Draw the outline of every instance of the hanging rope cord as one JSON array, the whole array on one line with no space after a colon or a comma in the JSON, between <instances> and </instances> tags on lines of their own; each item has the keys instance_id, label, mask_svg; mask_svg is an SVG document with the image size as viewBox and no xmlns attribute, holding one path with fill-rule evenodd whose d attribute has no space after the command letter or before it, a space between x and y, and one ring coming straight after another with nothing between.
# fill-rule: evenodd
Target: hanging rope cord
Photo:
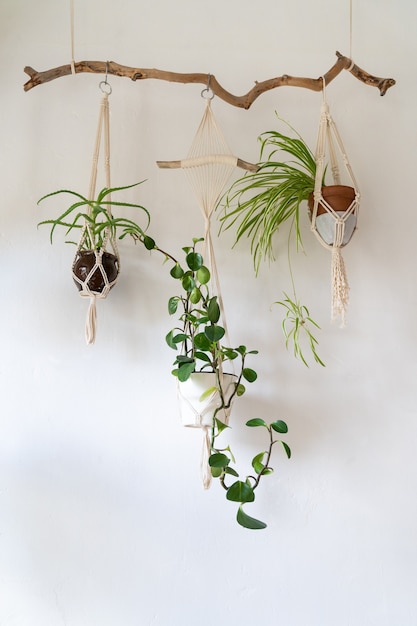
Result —
<instances>
[{"instance_id":1,"label":"hanging rope cord","mask_svg":"<svg viewBox=\"0 0 417 626\"><path fill-rule=\"evenodd\" d=\"M219 304L226 342L230 345L227 325L211 233L211 218L217 203L238 161L233 155L220 128L217 123L211 108L211 102L213 96L209 87L210 75L209 75L207 88L202 91L201 95L206 101L205 111L186 159L181 161L181 166L184 170L198 199L204 220L204 243L203 256L211 273L211 279ZM201 472L204 489L209 489L212 479L211 470L208 464L208 460L211 453L211 426L201 425L201 415L194 409L196 422L203 430L203 436L201 460ZM223 371L220 362L220 384L224 398L226 393ZM230 408L223 413L222 417L227 423L230 412ZM229 364L234 375L234 369L233 360ZM184 399L178 384L177 393Z\"/></svg>"},{"instance_id":2,"label":"hanging rope cord","mask_svg":"<svg viewBox=\"0 0 417 626\"><path fill-rule=\"evenodd\" d=\"M106 298L110 290L117 281L117 276L114 280L110 281L103 265L103 256L109 246L117 260L117 275L120 270L120 259L115 238L109 226L105 228L100 248L95 247L95 241L94 226L87 219L84 224L73 265L73 278L80 286L79 296L90 298L90 302L86 321L85 332L87 345L95 342L97 323L96 300ZM111 88L106 79L100 83L100 87L103 92L103 96L101 102L91 172L88 200L94 201L96 188L99 158L102 139L104 140L104 170L106 187L110 189L110 139L109 116L109 106L108 97L111 92ZM95 262L85 279L81 280L74 272L74 266L82 251L89 248L94 250ZM99 271L105 285L101 291L95 291L89 288L89 280ZM89 204L87 214L91 219L93 209ZM111 218L111 205L108 205L106 210ZM106 198L106 203L111 201L110 193Z\"/></svg>"},{"instance_id":3,"label":"hanging rope cord","mask_svg":"<svg viewBox=\"0 0 417 626\"><path fill-rule=\"evenodd\" d=\"M321 244L323 246L332 252L331 276L332 288L332 320L340 316L343 327L345 323L345 314L347 309L349 297L349 286L343 258L340 250L347 243L345 235L346 225L350 217L358 213L360 196L357 183L339 133L331 115L326 99L325 82L323 76L323 97L315 158L316 164L316 172L314 194L314 203L311 218L311 228ZM328 149L331 172L335 185L341 185L341 180L336 151L338 149L354 190L353 199L343 212L335 210L323 196L323 189L322 184L325 171L325 161L326 145ZM319 231L317 224L318 213L319 207L327 212L334 219L334 235L331 245L325 241ZM352 234L356 227L356 217L353 228Z\"/></svg>"}]
</instances>

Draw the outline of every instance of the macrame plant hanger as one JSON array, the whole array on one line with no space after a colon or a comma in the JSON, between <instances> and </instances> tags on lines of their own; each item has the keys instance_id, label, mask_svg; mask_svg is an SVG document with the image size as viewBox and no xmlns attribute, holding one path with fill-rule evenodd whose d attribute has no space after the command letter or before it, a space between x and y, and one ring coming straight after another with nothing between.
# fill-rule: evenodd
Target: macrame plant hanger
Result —
<instances>
[{"instance_id":1,"label":"macrame plant hanger","mask_svg":"<svg viewBox=\"0 0 417 626\"><path fill-rule=\"evenodd\" d=\"M116 282L120 269L120 259L115 238L110 226L106 226L100 235L101 240L100 247L96 247L96 238L93 224L91 219L95 195L100 149L103 137L104 142L104 162L105 184L108 189L110 188L110 146L109 105L108 98L112 90L106 77L105 81L101 81L99 86L103 94L100 107L95 146L93 156L88 199L92 201L87 210L87 218L82 229L72 269L74 279L79 289L80 296L90 299L89 307L86 320L85 333L87 345L95 342L97 323L96 300L106 298L110 290ZM86 276L81 279L75 272L76 267L82 255L87 249L94 255L94 261L91 268L83 272ZM110 279L105 267L109 248L115 258L116 276ZM111 195L106 196L107 211L111 218ZM97 282L102 283L98 289L94 287Z\"/></svg>"},{"instance_id":2,"label":"macrame plant hanger","mask_svg":"<svg viewBox=\"0 0 417 626\"><path fill-rule=\"evenodd\" d=\"M313 197L309 203L311 214L311 228L321 244L332 253L331 268L331 282L332 296L331 311L333 320L340 318L342 327L345 325L345 318L349 297L349 286L344 262L341 250L350 240L356 228L360 196L357 183L347 156L339 133L330 113L326 98L325 81L323 77L323 97L316 150L315 154L316 168L315 186ZM352 186L341 185L341 180L336 151L339 151ZM331 173L335 184L330 186L322 186L326 169L325 162L326 148L328 151Z\"/></svg>"},{"instance_id":3,"label":"macrame plant hanger","mask_svg":"<svg viewBox=\"0 0 417 626\"><path fill-rule=\"evenodd\" d=\"M239 167L249 170L256 170L258 167L239 159L233 155L215 118L211 106L214 95L210 87L210 74L208 74L207 87L201 91L201 97L205 99L205 109L200 123L186 159L179 161L157 161L158 166L164 168L182 168L195 192L204 218L204 238L203 257L211 275L212 292L216 294L219 306L226 339L230 345L225 315L211 232L211 218L217 203L227 183L235 168ZM207 461L211 451L211 426L200 424L203 431L203 439L201 463L201 470L203 486L207 489L211 483L211 471ZM187 402L182 393L181 387L177 383L177 391L179 402ZM223 372L220 372L220 381L224 394L227 395L226 386L223 377ZM229 420L230 408L225 411L224 420ZM207 398L205 402L207 406L213 398ZM202 422L201 417L196 415L196 421ZM233 362L230 363L234 373Z\"/></svg>"}]
</instances>

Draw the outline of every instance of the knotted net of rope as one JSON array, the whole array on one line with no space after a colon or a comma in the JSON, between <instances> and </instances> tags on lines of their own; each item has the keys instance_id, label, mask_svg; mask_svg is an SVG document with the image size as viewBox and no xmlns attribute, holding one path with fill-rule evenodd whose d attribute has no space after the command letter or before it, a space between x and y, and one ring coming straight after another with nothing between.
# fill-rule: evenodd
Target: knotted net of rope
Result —
<instances>
[{"instance_id":1,"label":"knotted net of rope","mask_svg":"<svg viewBox=\"0 0 417 626\"><path fill-rule=\"evenodd\" d=\"M230 344L222 297L211 232L211 218L218 201L231 175L238 164L238 158L233 155L221 130L214 116L211 106L212 94L208 83L207 88L202 91L201 95L206 101L204 113L186 159L181 160L180 165L184 170L198 200L204 219L204 245L203 256L210 271L211 277L210 283L212 292L216 294L219 306L226 339ZM211 470L208 464L208 460L211 453L211 426L198 423L199 418L198 414L196 426L200 426L203 431L203 439L201 463L202 480L204 488L209 488L211 483ZM223 389L227 386L220 364L220 384ZM232 374L234 372L233 361L231 363ZM178 395L183 392L178 389Z\"/></svg>"},{"instance_id":2,"label":"knotted net of rope","mask_svg":"<svg viewBox=\"0 0 417 626\"><path fill-rule=\"evenodd\" d=\"M97 131L93 157L88 199L92 201L87 210L88 219L84 222L72 267L73 278L77 285L81 297L89 298L90 302L86 318L85 333L87 345L95 342L97 322L96 299L105 299L116 282L120 269L120 259L114 234L109 225L100 231L99 246L97 240L93 212L99 157L102 138L104 142L104 167L106 188L110 188L110 145L109 108L108 95L112 92L104 89L103 85L109 86L107 82L103 81L100 86L104 94L101 101ZM111 218L111 197L108 193L105 204L107 213Z\"/></svg>"},{"instance_id":3,"label":"knotted net of rope","mask_svg":"<svg viewBox=\"0 0 417 626\"><path fill-rule=\"evenodd\" d=\"M310 204L311 216L311 228L321 244L332 253L331 270L331 314L332 320L339 318L344 327L349 297L349 285L344 261L341 250L350 240L356 228L360 196L357 183L336 125L330 113L329 107L326 101L325 84L323 77L323 98L315 156L316 166L315 186L313 196L313 200ZM337 150L341 156L347 176L350 181L351 185L342 185L337 156ZM334 184L330 186L323 186L326 164L326 150L327 152Z\"/></svg>"}]
</instances>

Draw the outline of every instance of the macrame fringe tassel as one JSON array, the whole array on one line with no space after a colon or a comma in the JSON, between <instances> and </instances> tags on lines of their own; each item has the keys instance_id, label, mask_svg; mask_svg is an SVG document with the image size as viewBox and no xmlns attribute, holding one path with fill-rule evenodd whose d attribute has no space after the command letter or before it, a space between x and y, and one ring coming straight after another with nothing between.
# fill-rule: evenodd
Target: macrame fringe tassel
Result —
<instances>
[{"instance_id":1,"label":"macrame fringe tassel","mask_svg":"<svg viewBox=\"0 0 417 626\"><path fill-rule=\"evenodd\" d=\"M341 320L341 327L345 327L345 316L347 309L349 298L349 286L344 261L339 247L334 247L332 251L331 273L332 275L332 320L336 320L339 316Z\"/></svg>"},{"instance_id":2,"label":"macrame fringe tassel","mask_svg":"<svg viewBox=\"0 0 417 626\"><path fill-rule=\"evenodd\" d=\"M211 452L211 448L210 429L207 425L203 429L203 440L202 444L201 465L201 471L202 481L204 489L209 489L211 485L212 479L211 469L208 462Z\"/></svg>"},{"instance_id":3,"label":"macrame fringe tassel","mask_svg":"<svg viewBox=\"0 0 417 626\"><path fill-rule=\"evenodd\" d=\"M85 330L85 335L87 344L92 344L95 342L97 322L96 299L94 295L90 295L90 301L89 308L87 314Z\"/></svg>"}]
</instances>

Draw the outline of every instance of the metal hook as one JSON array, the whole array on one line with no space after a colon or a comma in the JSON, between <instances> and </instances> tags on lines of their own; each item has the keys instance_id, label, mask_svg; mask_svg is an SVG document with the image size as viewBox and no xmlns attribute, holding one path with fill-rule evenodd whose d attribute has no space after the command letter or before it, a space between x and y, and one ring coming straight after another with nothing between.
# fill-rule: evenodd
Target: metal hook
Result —
<instances>
[{"instance_id":1,"label":"metal hook","mask_svg":"<svg viewBox=\"0 0 417 626\"><path fill-rule=\"evenodd\" d=\"M110 84L108 82L108 75L109 63L110 62L106 61L105 80L100 82L99 86L102 92L108 94L109 96L112 92L112 88Z\"/></svg>"},{"instance_id":2,"label":"metal hook","mask_svg":"<svg viewBox=\"0 0 417 626\"><path fill-rule=\"evenodd\" d=\"M212 100L214 97L214 93L210 86L211 76L210 72L209 74L208 72L207 79L207 84L206 88L201 91L201 97ZM208 94L206 95L203 94Z\"/></svg>"}]
</instances>

